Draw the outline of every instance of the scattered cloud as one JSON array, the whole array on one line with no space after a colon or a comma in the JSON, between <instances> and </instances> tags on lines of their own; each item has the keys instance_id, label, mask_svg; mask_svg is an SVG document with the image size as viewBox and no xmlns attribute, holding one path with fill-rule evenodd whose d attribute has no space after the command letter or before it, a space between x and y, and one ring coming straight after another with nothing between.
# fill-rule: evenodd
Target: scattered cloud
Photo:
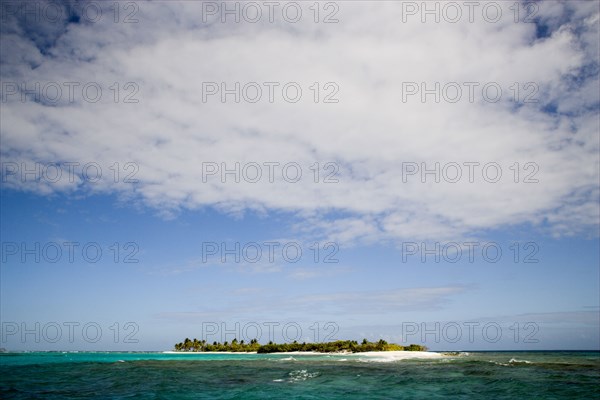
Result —
<instances>
[{"instance_id":1,"label":"scattered cloud","mask_svg":"<svg viewBox=\"0 0 600 400\"><path fill-rule=\"evenodd\" d=\"M103 172L96 183L80 170L70 178L28 180L3 168L3 187L49 195L56 192L76 194L113 193L173 219L181 209L212 208L232 216L276 211L290 214L290 224L302 231L344 243L410 239L448 240L520 224L540 227L557 236L597 231L599 222L598 53L598 10L594 2L540 2L538 23L517 23L507 17L498 22L421 23L419 17L402 24L402 6L391 2L340 2L339 23L324 25L305 20L300 23L221 23L216 19L202 20L202 2L139 2L138 23L114 23L109 17L94 23L74 18L78 10L65 8L64 20L33 24L18 14L10 14L2 27L1 50L3 94L1 135L4 166L78 162L77 169L94 162ZM234 88L235 84L278 82L275 101L221 101L218 95L205 102L207 82ZM464 92L460 102L421 100L419 94L403 102L407 83L426 83L428 88L458 81ZM8 95L10 82L28 85L58 83L64 94L55 104L44 98L21 100L21 93ZM260 165L263 178L257 182L221 175L224 169L237 168L250 174L253 163ZM322 96L337 88L337 103L314 103L312 85L317 82L322 91L327 83L334 83ZM291 81L304 90L298 103L285 102L280 88ZM490 81L504 90L502 98L493 104L482 96L481 88ZM81 89L89 82L99 83L103 94L97 102L86 101ZM301 166L302 180L288 182L294 171L282 169L290 162ZM465 82L478 82L473 103L467 100ZM483 170L491 162L500 167L499 182L486 181L496 170ZM455 162L461 167L462 178L454 184L449 177ZM63 82L79 82L72 103ZM272 183L266 178L269 162L277 162ZM208 162L220 167L219 173L206 177ZM440 183L423 171L439 168ZM469 162L477 163L471 183L467 177ZM534 93L537 103L523 103L523 96ZM324 182L331 172L337 182ZM416 164L418 173L405 175ZM124 103L127 95L139 102ZM135 184L124 178L133 173ZM321 173L315 184L315 167ZM515 83L521 94L515 99ZM543 27L546 35L535 34Z\"/></svg>"}]
</instances>

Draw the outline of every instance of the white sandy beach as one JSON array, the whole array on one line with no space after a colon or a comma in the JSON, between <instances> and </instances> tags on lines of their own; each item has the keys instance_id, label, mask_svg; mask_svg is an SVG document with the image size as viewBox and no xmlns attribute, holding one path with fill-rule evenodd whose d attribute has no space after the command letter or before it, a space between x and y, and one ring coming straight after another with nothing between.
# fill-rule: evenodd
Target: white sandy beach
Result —
<instances>
[{"instance_id":1,"label":"white sandy beach","mask_svg":"<svg viewBox=\"0 0 600 400\"><path fill-rule=\"evenodd\" d=\"M285 352L265 353L263 354L276 355L287 355L292 356L296 355L317 356L330 355L339 356L364 357L378 361L392 361L406 359L424 359L441 358L445 355L435 352L413 351L378 351L351 353L347 352L341 352L327 353L307 351L301 351L297 352ZM257 352L188 352L164 351L163 354L182 354L186 355L209 354L257 354Z\"/></svg>"},{"instance_id":2,"label":"white sandy beach","mask_svg":"<svg viewBox=\"0 0 600 400\"><path fill-rule=\"evenodd\" d=\"M197 352L193 352L173 351L164 351L161 353L166 354L182 354L187 355L208 354L257 354L257 352L235 352L225 351Z\"/></svg>"}]
</instances>

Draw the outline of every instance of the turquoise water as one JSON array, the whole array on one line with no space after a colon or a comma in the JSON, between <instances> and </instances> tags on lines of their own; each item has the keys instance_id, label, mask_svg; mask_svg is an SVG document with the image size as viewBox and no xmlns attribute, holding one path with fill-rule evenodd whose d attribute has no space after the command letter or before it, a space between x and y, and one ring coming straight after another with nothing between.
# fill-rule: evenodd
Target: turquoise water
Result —
<instances>
[{"instance_id":1,"label":"turquoise water","mask_svg":"<svg viewBox=\"0 0 600 400\"><path fill-rule=\"evenodd\" d=\"M600 352L474 352L438 359L418 359L387 362L370 361L359 355L338 355L216 354L105 353L0 353L0 398L5 399L227 399L409 399L462 398L508 399L583 399L600 398Z\"/></svg>"}]
</instances>

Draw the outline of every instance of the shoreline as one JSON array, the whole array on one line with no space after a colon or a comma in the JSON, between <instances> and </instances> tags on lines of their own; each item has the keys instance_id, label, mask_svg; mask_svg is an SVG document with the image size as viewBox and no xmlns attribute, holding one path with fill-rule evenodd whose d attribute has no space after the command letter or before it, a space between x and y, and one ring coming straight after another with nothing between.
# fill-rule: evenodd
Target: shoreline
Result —
<instances>
[{"instance_id":1,"label":"shoreline","mask_svg":"<svg viewBox=\"0 0 600 400\"><path fill-rule=\"evenodd\" d=\"M363 356L371 358L383 358L392 360L396 359L419 358L437 358L446 357L442 353L426 351L381 351L359 352L354 353L350 352L325 352L303 351L298 351L294 352L283 352L261 353L259 354L270 355L287 355L291 356L296 355L316 356L321 355L347 356L358 357ZM254 352L190 352L168 351L164 351L163 354L180 354L189 355L208 354L212 355L221 354L251 354L255 355L260 353Z\"/></svg>"},{"instance_id":2,"label":"shoreline","mask_svg":"<svg viewBox=\"0 0 600 400\"><path fill-rule=\"evenodd\" d=\"M179 351L163 351L160 353L165 354L187 354L191 355L204 354L252 354L258 354L256 351L252 352L243 352L221 351L209 351L197 352L189 351L191 352Z\"/></svg>"}]
</instances>

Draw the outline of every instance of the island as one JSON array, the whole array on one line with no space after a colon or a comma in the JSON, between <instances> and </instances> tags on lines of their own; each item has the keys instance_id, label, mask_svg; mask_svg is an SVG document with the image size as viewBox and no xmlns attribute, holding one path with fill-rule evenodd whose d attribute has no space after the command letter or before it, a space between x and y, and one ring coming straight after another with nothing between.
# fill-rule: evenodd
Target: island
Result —
<instances>
[{"instance_id":1,"label":"island","mask_svg":"<svg viewBox=\"0 0 600 400\"><path fill-rule=\"evenodd\" d=\"M382 339L376 342L370 342L365 338L360 344L356 341L350 340L339 340L330 342L314 343L299 342L277 344L271 341L267 344L262 345L254 338L248 343L234 339L230 342L226 341L223 343L217 342L209 343L205 340L192 339L187 338L182 342L175 344L174 351L179 352L246 352L269 353L307 352L330 353L351 353L397 351L414 351L423 352L427 351L427 347L422 345L412 344L405 346L393 343L389 343Z\"/></svg>"}]
</instances>

